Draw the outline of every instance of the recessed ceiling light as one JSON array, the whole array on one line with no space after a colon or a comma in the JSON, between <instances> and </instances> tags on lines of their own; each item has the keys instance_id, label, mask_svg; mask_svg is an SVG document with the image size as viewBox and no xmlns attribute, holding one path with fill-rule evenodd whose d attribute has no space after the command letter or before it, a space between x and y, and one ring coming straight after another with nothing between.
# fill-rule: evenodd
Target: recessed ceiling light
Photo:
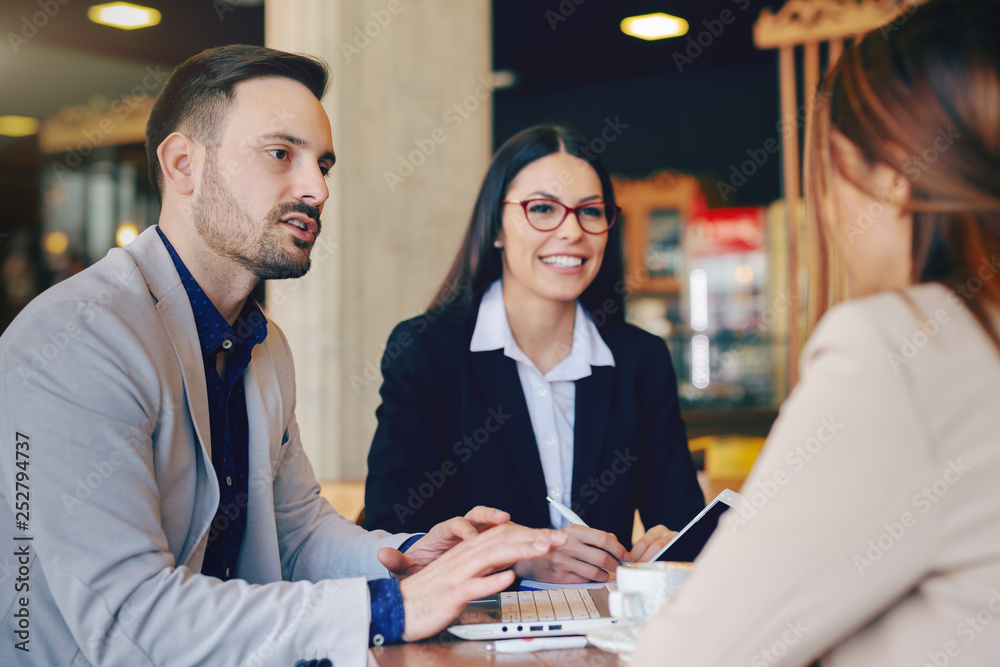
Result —
<instances>
[{"instance_id":1,"label":"recessed ceiling light","mask_svg":"<svg viewBox=\"0 0 1000 667\"><path fill-rule=\"evenodd\" d=\"M155 9L126 2L115 2L111 3L93 6L88 9L87 16L92 22L126 30L130 30L158 25L161 19L161 13Z\"/></svg>"},{"instance_id":2,"label":"recessed ceiling light","mask_svg":"<svg viewBox=\"0 0 1000 667\"><path fill-rule=\"evenodd\" d=\"M119 247L124 247L128 245L137 238L139 231L135 223L126 221L120 225L116 233L116 242Z\"/></svg>"},{"instance_id":3,"label":"recessed ceiling light","mask_svg":"<svg viewBox=\"0 0 1000 667\"><path fill-rule=\"evenodd\" d=\"M59 255L65 252L68 248L69 242L66 233L59 231L55 231L46 235L43 239L43 247L47 253L54 255Z\"/></svg>"},{"instance_id":4,"label":"recessed ceiling light","mask_svg":"<svg viewBox=\"0 0 1000 667\"><path fill-rule=\"evenodd\" d=\"M39 122L37 118L13 115L0 116L0 135L14 137L20 137L32 135L37 133L39 129Z\"/></svg>"},{"instance_id":5,"label":"recessed ceiling light","mask_svg":"<svg viewBox=\"0 0 1000 667\"><path fill-rule=\"evenodd\" d=\"M490 75L489 79L493 89L498 90L513 88L517 86L519 82L519 76L512 70L495 70Z\"/></svg>"},{"instance_id":6,"label":"recessed ceiling light","mask_svg":"<svg viewBox=\"0 0 1000 667\"><path fill-rule=\"evenodd\" d=\"M622 30L625 34L646 40L654 40L685 35L688 30L688 22L681 18L663 13L654 13L626 18L620 24Z\"/></svg>"}]
</instances>

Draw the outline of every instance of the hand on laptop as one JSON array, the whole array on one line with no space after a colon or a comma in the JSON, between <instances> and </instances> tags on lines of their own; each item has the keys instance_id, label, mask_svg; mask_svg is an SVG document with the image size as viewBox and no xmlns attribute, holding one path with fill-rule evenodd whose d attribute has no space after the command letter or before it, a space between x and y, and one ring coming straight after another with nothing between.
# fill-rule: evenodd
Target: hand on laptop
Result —
<instances>
[{"instance_id":1,"label":"hand on laptop","mask_svg":"<svg viewBox=\"0 0 1000 667\"><path fill-rule=\"evenodd\" d=\"M635 543L631 552L629 552L627 559L630 562L643 562L655 556L673 537L677 535L677 531L672 531L662 525L658 525L649 529L639 541Z\"/></svg>"},{"instance_id":2,"label":"hand on laptop","mask_svg":"<svg viewBox=\"0 0 1000 667\"><path fill-rule=\"evenodd\" d=\"M413 641L432 636L443 629L460 614L470 601L497 593L510 585L515 578L512 570L496 571L508 567L516 562L544 555L566 543L566 533L549 529L532 529L506 522L462 541L419 571L403 579L400 584L405 616L404 641ZM380 561L384 552L394 550L383 548L379 553Z\"/></svg>"},{"instance_id":3,"label":"hand on laptop","mask_svg":"<svg viewBox=\"0 0 1000 667\"><path fill-rule=\"evenodd\" d=\"M610 572L614 572L619 564L614 557L625 560L628 553L613 534L588 527L570 524L561 530L569 537L565 544L547 555L527 561L518 562L514 569L520 578L556 583L582 583L594 581L602 582L608 580Z\"/></svg>"},{"instance_id":4,"label":"hand on laptop","mask_svg":"<svg viewBox=\"0 0 1000 667\"><path fill-rule=\"evenodd\" d=\"M401 579L417 572L458 544L477 535L485 530L508 522L510 518L509 513L496 509L477 505L463 517L456 517L435 525L427 534L411 545L405 554L395 549L383 548L378 553L379 561L397 578Z\"/></svg>"}]
</instances>

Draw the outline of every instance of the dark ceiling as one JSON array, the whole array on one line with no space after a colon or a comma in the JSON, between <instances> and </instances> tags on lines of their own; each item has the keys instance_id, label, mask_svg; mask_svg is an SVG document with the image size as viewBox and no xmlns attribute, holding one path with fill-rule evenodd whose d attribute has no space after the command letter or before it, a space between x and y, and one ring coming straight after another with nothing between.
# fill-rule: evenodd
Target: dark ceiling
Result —
<instances>
[{"instance_id":1,"label":"dark ceiling","mask_svg":"<svg viewBox=\"0 0 1000 667\"><path fill-rule=\"evenodd\" d=\"M520 86L528 90L552 89L583 83L672 71L679 73L673 56L689 47L688 39L708 31L701 39L709 45L684 66L686 70L767 59L770 55L752 47L751 27L767 0L494 0L494 68L514 70L519 76ZM97 1L5 0L0 5L0 33L29 34L37 26L36 39L47 43L137 61L174 65L206 47L228 43L263 43L263 0L143 0L162 12L162 22L155 27L128 31L97 25L86 19L86 9ZM665 11L687 19L691 27L687 37L648 42L624 35L618 27L625 16ZM43 4L59 7L54 16L35 19ZM720 19L731 18L729 25Z\"/></svg>"},{"instance_id":2,"label":"dark ceiling","mask_svg":"<svg viewBox=\"0 0 1000 667\"><path fill-rule=\"evenodd\" d=\"M91 23L86 16L87 9L103 0L4 0L0 5L0 25L5 36L11 31L22 34L26 20L38 26L36 38L41 41L99 54L167 65L175 65L205 48L228 43L264 43L264 8L260 0L135 0L140 4L158 9L162 15L161 23L153 27L127 31ZM42 11L40 5L55 5L59 9L47 21L33 18Z\"/></svg>"},{"instance_id":3,"label":"dark ceiling","mask_svg":"<svg viewBox=\"0 0 1000 667\"><path fill-rule=\"evenodd\" d=\"M764 7L779 0L496 0L492 5L494 69L514 71L518 86L497 92L494 103L494 136L498 144L522 127L541 122L567 122L588 135L600 132L607 121L619 117L633 128L606 154L607 165L622 174L636 178L661 167L697 173L727 174L732 163L745 159L744 150L767 138L777 116L776 54L757 50L752 43L752 26ZM46 118L70 104L101 104L132 89L152 64L168 69L205 48L228 43L264 43L264 0L136 0L161 10L163 22L152 28L124 31L90 23L85 10L99 0L0 0L0 115L11 113ZM688 20L691 29L685 37L649 42L624 35L618 27L623 17L660 11L674 14ZM775 198L776 166L771 164L741 194L742 201L765 202ZM31 156L26 140L0 139L0 163L25 163ZM10 42L10 33L30 36L27 43ZM59 8L51 17L44 13L44 8Z\"/></svg>"},{"instance_id":4,"label":"dark ceiling","mask_svg":"<svg viewBox=\"0 0 1000 667\"><path fill-rule=\"evenodd\" d=\"M493 4L494 32L494 68L514 70L519 76L523 90L543 90L612 79L635 78L648 75L681 74L698 69L756 62L774 62L773 53L757 51L752 42L752 25L764 7L781 3L766 0L495 0ZM685 18L691 27L686 37L647 41L624 35L619 26L623 17L662 12ZM705 47L691 47L688 40L696 38L701 40ZM685 62L689 47L693 62ZM674 62L676 53L682 69Z\"/></svg>"}]
</instances>

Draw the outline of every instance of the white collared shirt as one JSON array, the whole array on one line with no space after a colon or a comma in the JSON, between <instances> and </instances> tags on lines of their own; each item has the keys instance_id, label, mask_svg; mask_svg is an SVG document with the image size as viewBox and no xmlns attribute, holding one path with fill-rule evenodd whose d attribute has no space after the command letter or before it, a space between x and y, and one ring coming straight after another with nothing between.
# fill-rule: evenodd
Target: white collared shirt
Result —
<instances>
[{"instance_id":1,"label":"white collared shirt","mask_svg":"<svg viewBox=\"0 0 1000 667\"><path fill-rule=\"evenodd\" d=\"M548 495L570 507L573 461L575 413L575 381L590 376L592 366L615 366L611 351L601 337L594 322L577 301L575 312L572 349L562 361L543 375L517 344L511 332L503 298L501 280L497 280L489 288L482 299L470 345L471 353L502 349L505 355L515 361L539 452ZM550 520L553 528L560 528L569 523L550 507Z\"/></svg>"}]
</instances>

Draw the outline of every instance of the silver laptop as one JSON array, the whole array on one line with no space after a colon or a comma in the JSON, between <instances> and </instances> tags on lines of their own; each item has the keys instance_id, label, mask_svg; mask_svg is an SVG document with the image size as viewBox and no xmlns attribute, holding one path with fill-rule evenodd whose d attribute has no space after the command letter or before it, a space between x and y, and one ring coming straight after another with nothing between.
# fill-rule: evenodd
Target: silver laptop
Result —
<instances>
[{"instance_id":1,"label":"silver laptop","mask_svg":"<svg viewBox=\"0 0 1000 667\"><path fill-rule=\"evenodd\" d=\"M608 593L615 590L613 583L599 588L565 588L552 590L507 592L471 603L457 620L448 630L459 637L467 639L484 639L534 637L585 634L593 629L617 624L618 620L611 616L608 604ZM726 488L700 513L685 526L652 560L694 561L716 528L722 514L731 506L738 506L744 499L738 494Z\"/></svg>"},{"instance_id":2,"label":"silver laptop","mask_svg":"<svg viewBox=\"0 0 1000 667\"><path fill-rule=\"evenodd\" d=\"M594 629L616 624L620 621L611 616L608 605L608 595L615 585L609 584L601 588L583 589L572 588L548 590L506 592L470 603L462 614L448 629L452 634L465 639L489 639L555 636L585 634Z\"/></svg>"}]
</instances>

